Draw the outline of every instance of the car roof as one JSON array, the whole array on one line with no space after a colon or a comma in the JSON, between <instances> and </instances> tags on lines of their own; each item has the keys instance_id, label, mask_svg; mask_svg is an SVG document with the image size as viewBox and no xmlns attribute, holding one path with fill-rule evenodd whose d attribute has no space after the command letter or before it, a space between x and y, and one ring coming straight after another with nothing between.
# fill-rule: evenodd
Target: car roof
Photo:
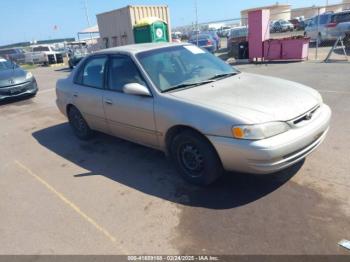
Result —
<instances>
[{"instance_id":1,"label":"car roof","mask_svg":"<svg viewBox=\"0 0 350 262\"><path fill-rule=\"evenodd\" d=\"M350 10L343 10L343 11L331 14L333 15L333 16L345 14L350 13Z\"/></svg>"},{"instance_id":2,"label":"car roof","mask_svg":"<svg viewBox=\"0 0 350 262\"><path fill-rule=\"evenodd\" d=\"M244 29L248 29L247 26L241 26L239 27L231 28L231 31L239 30Z\"/></svg>"},{"instance_id":3,"label":"car roof","mask_svg":"<svg viewBox=\"0 0 350 262\"><path fill-rule=\"evenodd\" d=\"M198 34L198 37L201 38L212 38L212 35L211 35L207 33L202 33ZM197 38L197 35L194 35L190 38L193 39Z\"/></svg>"},{"instance_id":4,"label":"car roof","mask_svg":"<svg viewBox=\"0 0 350 262\"><path fill-rule=\"evenodd\" d=\"M108 54L119 53L119 52L135 54L141 52L154 50L162 48L177 46L182 46L187 44L185 43L173 43L166 42L162 43L153 43L137 44L127 45L116 47L106 49L98 51L94 54Z\"/></svg>"}]
</instances>

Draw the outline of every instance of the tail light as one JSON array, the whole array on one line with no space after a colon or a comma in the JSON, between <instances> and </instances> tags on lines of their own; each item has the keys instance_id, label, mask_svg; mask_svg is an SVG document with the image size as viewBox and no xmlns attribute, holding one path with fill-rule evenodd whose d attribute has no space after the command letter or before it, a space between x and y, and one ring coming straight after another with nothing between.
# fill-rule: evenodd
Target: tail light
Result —
<instances>
[{"instance_id":1,"label":"tail light","mask_svg":"<svg viewBox=\"0 0 350 262\"><path fill-rule=\"evenodd\" d=\"M208 40L207 43L207 45L212 45L213 44L211 40Z\"/></svg>"},{"instance_id":2,"label":"tail light","mask_svg":"<svg viewBox=\"0 0 350 262\"><path fill-rule=\"evenodd\" d=\"M328 28L333 28L337 26L337 23L333 23L335 22L331 23L330 23L325 26Z\"/></svg>"}]
</instances>

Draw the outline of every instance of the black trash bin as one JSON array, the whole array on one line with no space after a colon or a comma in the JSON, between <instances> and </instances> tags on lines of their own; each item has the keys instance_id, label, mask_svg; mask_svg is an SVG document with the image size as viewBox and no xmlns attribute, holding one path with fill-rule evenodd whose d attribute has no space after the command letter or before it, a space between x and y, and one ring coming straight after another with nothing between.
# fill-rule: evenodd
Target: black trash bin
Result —
<instances>
[{"instance_id":1,"label":"black trash bin","mask_svg":"<svg viewBox=\"0 0 350 262\"><path fill-rule=\"evenodd\" d=\"M239 43L232 43L229 50L229 56L234 58L237 59L238 59L239 53Z\"/></svg>"},{"instance_id":2,"label":"black trash bin","mask_svg":"<svg viewBox=\"0 0 350 262\"><path fill-rule=\"evenodd\" d=\"M248 41L243 41L245 42L240 42L238 45L238 59L249 59L249 46Z\"/></svg>"}]
</instances>

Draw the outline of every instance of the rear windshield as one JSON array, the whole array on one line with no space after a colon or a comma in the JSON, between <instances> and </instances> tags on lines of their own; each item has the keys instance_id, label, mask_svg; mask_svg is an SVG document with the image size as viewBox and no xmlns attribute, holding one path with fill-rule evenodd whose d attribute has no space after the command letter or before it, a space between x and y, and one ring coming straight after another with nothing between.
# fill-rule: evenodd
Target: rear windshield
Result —
<instances>
[{"instance_id":1,"label":"rear windshield","mask_svg":"<svg viewBox=\"0 0 350 262\"><path fill-rule=\"evenodd\" d=\"M14 54L17 52L13 49L9 49L7 50L0 50L0 55L10 54Z\"/></svg>"},{"instance_id":2,"label":"rear windshield","mask_svg":"<svg viewBox=\"0 0 350 262\"><path fill-rule=\"evenodd\" d=\"M211 39L210 38L210 36L208 35L198 35L198 39L201 40ZM197 40L197 36L192 36L190 40L195 41L193 40Z\"/></svg>"},{"instance_id":3,"label":"rear windshield","mask_svg":"<svg viewBox=\"0 0 350 262\"><path fill-rule=\"evenodd\" d=\"M333 15L332 18L332 22L335 23L350 22L350 12L345 12L347 13L342 13Z\"/></svg>"},{"instance_id":4,"label":"rear windshield","mask_svg":"<svg viewBox=\"0 0 350 262\"><path fill-rule=\"evenodd\" d=\"M232 37L243 37L247 36L248 32L249 31L245 28L241 29L237 29L231 30L230 35Z\"/></svg>"},{"instance_id":5,"label":"rear windshield","mask_svg":"<svg viewBox=\"0 0 350 262\"><path fill-rule=\"evenodd\" d=\"M49 47L41 46L37 47L35 47L33 48L33 52L39 52L46 51L50 51Z\"/></svg>"}]
</instances>

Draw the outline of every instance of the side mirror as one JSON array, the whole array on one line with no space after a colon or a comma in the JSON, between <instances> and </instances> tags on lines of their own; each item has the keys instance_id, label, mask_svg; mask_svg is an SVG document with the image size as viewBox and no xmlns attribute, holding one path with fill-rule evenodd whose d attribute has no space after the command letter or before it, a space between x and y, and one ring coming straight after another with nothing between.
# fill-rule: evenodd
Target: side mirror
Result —
<instances>
[{"instance_id":1,"label":"side mirror","mask_svg":"<svg viewBox=\"0 0 350 262\"><path fill-rule=\"evenodd\" d=\"M147 87L144 86L138 83L131 83L124 85L123 90L123 92L126 94L142 96L151 96L151 94Z\"/></svg>"}]
</instances>

